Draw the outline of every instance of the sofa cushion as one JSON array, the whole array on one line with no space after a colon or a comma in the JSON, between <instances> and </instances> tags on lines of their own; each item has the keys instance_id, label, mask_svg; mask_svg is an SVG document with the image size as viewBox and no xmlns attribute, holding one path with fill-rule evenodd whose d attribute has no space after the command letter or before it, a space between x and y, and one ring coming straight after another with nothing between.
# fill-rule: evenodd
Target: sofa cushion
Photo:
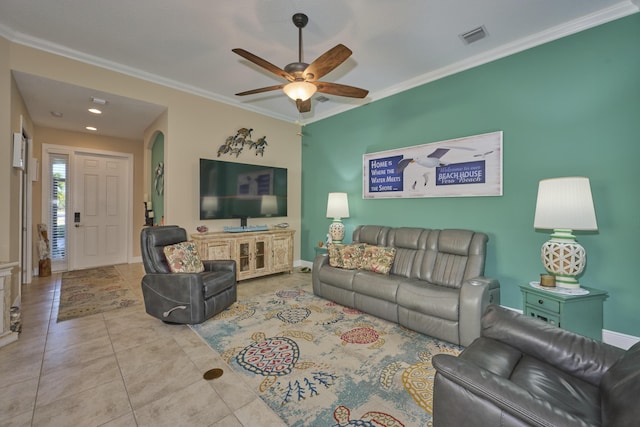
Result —
<instances>
[{"instance_id":1,"label":"sofa cushion","mask_svg":"<svg viewBox=\"0 0 640 427\"><path fill-rule=\"evenodd\" d=\"M507 344L484 337L478 337L458 356L498 376L505 378L509 378L522 356L522 352Z\"/></svg>"},{"instance_id":2,"label":"sofa cushion","mask_svg":"<svg viewBox=\"0 0 640 427\"><path fill-rule=\"evenodd\" d=\"M522 358L516 366L510 377L511 381L540 399L548 402L581 420L587 425L600 425L600 393L597 387L581 379L559 369L554 366L524 353Z\"/></svg>"},{"instance_id":3,"label":"sofa cushion","mask_svg":"<svg viewBox=\"0 0 640 427\"><path fill-rule=\"evenodd\" d=\"M163 248L171 273L198 273L204 271L204 266L198 253L196 244L192 241L183 242L166 246Z\"/></svg>"},{"instance_id":4,"label":"sofa cushion","mask_svg":"<svg viewBox=\"0 0 640 427\"><path fill-rule=\"evenodd\" d=\"M318 274L320 282L329 284L332 286L347 290L353 290L353 279L358 270L348 270L340 268L336 268L328 266L323 266L320 270L317 274Z\"/></svg>"},{"instance_id":5,"label":"sofa cushion","mask_svg":"<svg viewBox=\"0 0 640 427\"><path fill-rule=\"evenodd\" d=\"M365 225L361 225L356 228L353 233L353 243L364 243L373 245L384 246L390 245L388 242L388 234L391 228L387 226Z\"/></svg>"},{"instance_id":6,"label":"sofa cushion","mask_svg":"<svg viewBox=\"0 0 640 427\"><path fill-rule=\"evenodd\" d=\"M628 350L604 375L601 382L601 394L602 400L601 404L603 425L620 426L633 425L640 421L640 405L637 404L637 400L640 393L640 341Z\"/></svg>"},{"instance_id":7,"label":"sofa cushion","mask_svg":"<svg viewBox=\"0 0 640 427\"><path fill-rule=\"evenodd\" d=\"M459 290L431 284L427 282L419 280L405 280L401 284L397 293L397 301L398 305L409 310L452 321L458 321L459 305Z\"/></svg>"},{"instance_id":8,"label":"sofa cushion","mask_svg":"<svg viewBox=\"0 0 640 427\"><path fill-rule=\"evenodd\" d=\"M364 270L372 271L376 273L384 274L388 274L394 261L396 249L392 247L388 247L369 245L365 245L363 250L360 268Z\"/></svg>"},{"instance_id":9,"label":"sofa cushion","mask_svg":"<svg viewBox=\"0 0 640 427\"><path fill-rule=\"evenodd\" d=\"M382 275L367 271L363 271L361 270L356 273L353 280L353 290L360 294L395 303L396 301L396 296L399 284L403 278L394 276Z\"/></svg>"}]
</instances>

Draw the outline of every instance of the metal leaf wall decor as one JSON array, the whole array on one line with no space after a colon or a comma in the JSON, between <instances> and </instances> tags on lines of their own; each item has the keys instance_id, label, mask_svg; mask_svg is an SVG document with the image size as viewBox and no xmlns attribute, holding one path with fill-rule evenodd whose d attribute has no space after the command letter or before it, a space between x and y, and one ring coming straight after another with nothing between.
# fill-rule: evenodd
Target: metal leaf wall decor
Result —
<instances>
[{"instance_id":1,"label":"metal leaf wall decor","mask_svg":"<svg viewBox=\"0 0 640 427\"><path fill-rule=\"evenodd\" d=\"M224 144L219 147L217 154L218 158L223 154L235 155L237 158L243 151L246 145L249 150L254 149L256 157L259 153L263 157L265 148L267 145L266 136L264 136L255 141L251 139L252 128L240 128L235 135L227 137Z\"/></svg>"}]
</instances>

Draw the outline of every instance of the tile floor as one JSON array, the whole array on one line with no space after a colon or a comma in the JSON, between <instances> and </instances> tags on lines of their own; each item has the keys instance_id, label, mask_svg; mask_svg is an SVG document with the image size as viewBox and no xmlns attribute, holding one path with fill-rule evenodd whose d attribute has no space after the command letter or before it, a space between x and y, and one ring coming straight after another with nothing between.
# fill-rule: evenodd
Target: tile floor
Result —
<instances>
[{"instance_id":1,"label":"tile floor","mask_svg":"<svg viewBox=\"0 0 640 427\"><path fill-rule=\"evenodd\" d=\"M190 328L184 325L168 325L146 314L142 305L56 323L61 275L54 273L50 278L35 278L34 283L23 286L21 310L23 325L19 340L0 349L0 426L123 426L262 426L286 426L283 422ZM239 299L276 289L310 285L310 274L297 272L240 282L238 286ZM137 296L141 299L140 280L143 274L142 264L116 265ZM216 367L224 368L224 376L208 382L202 378L203 372Z\"/></svg>"}]
</instances>

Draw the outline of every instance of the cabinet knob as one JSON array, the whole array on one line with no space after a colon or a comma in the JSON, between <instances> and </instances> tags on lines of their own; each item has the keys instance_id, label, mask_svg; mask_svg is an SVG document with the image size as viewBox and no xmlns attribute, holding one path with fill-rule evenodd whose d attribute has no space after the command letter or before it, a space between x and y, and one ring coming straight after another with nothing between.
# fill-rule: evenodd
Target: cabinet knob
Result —
<instances>
[{"instance_id":1,"label":"cabinet knob","mask_svg":"<svg viewBox=\"0 0 640 427\"><path fill-rule=\"evenodd\" d=\"M541 298L540 300L539 298L538 303L542 305L543 303L544 305L544 302Z\"/></svg>"}]
</instances>

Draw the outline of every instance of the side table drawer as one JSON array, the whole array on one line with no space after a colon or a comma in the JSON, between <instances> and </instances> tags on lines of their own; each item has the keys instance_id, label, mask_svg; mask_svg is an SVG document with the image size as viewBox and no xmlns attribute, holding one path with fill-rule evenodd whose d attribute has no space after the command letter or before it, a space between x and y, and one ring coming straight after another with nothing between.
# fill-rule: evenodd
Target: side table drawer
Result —
<instances>
[{"instance_id":1,"label":"side table drawer","mask_svg":"<svg viewBox=\"0 0 640 427\"><path fill-rule=\"evenodd\" d=\"M527 306L525 314L528 316L536 318L544 321L553 326L560 327L560 320L559 316L558 316Z\"/></svg>"},{"instance_id":2,"label":"side table drawer","mask_svg":"<svg viewBox=\"0 0 640 427\"><path fill-rule=\"evenodd\" d=\"M560 302L549 298L531 293L527 293L526 298L526 303L528 306L541 308L549 312L556 313L560 313Z\"/></svg>"}]
</instances>

